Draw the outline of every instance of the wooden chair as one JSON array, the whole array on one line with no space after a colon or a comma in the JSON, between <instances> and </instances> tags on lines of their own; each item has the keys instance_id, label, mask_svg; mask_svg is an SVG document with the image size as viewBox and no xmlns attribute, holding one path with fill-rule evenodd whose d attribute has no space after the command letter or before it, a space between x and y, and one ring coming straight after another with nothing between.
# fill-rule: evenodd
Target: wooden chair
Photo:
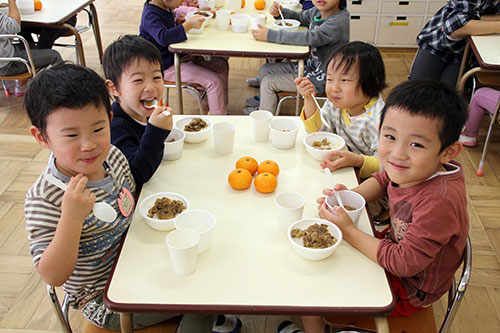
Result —
<instances>
[{"instance_id":1,"label":"wooden chair","mask_svg":"<svg viewBox=\"0 0 500 333\"><path fill-rule=\"evenodd\" d=\"M62 329L62 332L67 333L72 333L72 329L70 325L68 314L69 310L69 300L66 294L64 297L62 306L57 295L55 287L47 285L47 291L57 317ZM136 330L133 332L142 333L175 333L180 322L180 316L178 316L144 329ZM116 333L116 331L105 329L99 327L86 320L83 329L83 333ZM127 318L120 320L129 320L129 316L121 316Z\"/></svg>"},{"instance_id":2,"label":"wooden chair","mask_svg":"<svg viewBox=\"0 0 500 333\"><path fill-rule=\"evenodd\" d=\"M181 87L190 91L195 95L198 103L200 115L204 114L203 113L203 109L201 100L206 93L206 91L204 87L199 84L193 83L182 82ZM172 88L176 88L176 82L174 81L164 81L165 93L165 101L168 102L169 94L169 89Z\"/></svg>"},{"instance_id":3,"label":"wooden chair","mask_svg":"<svg viewBox=\"0 0 500 333\"><path fill-rule=\"evenodd\" d=\"M276 115L277 117L280 113L280 112L282 105L285 101L289 99L293 99L296 100L297 98L297 92L290 92L282 91L277 93L278 98L278 102L276 110ZM325 101L327 100L327 96L325 95L317 95L316 98L318 100ZM298 116L300 112L297 108L296 110L296 114L294 115Z\"/></svg>"},{"instance_id":4,"label":"wooden chair","mask_svg":"<svg viewBox=\"0 0 500 333\"><path fill-rule=\"evenodd\" d=\"M463 297L469 282L472 268L472 249L470 239L468 236L463 255L462 275L457 286L455 279L453 279L453 283L448 293L448 301L447 310L438 333L446 333L452 322ZM387 317L390 333L436 333L435 322L432 305L408 317ZM375 324L373 318L367 317L326 317L327 321L331 323L336 332L375 332Z\"/></svg>"},{"instance_id":5,"label":"wooden chair","mask_svg":"<svg viewBox=\"0 0 500 333\"><path fill-rule=\"evenodd\" d=\"M35 68L34 62L33 62L29 45L25 38L19 35L15 34L0 34L0 37L5 38L12 40L16 40L20 41L23 45L27 55L28 61L23 58L14 56L15 57L0 57L0 61L9 61L21 62L25 64L27 71L23 73L15 75L0 75L0 79L3 84L5 93L7 96L11 94L7 87L3 81L6 80L25 80L35 76L37 71L40 70Z\"/></svg>"}]
</instances>

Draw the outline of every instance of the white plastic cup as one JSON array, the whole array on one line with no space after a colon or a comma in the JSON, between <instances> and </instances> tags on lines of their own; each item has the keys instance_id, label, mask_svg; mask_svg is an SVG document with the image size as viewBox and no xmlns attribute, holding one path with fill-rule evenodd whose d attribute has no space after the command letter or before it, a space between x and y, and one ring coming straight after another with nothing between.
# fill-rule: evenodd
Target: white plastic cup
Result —
<instances>
[{"instance_id":1,"label":"white plastic cup","mask_svg":"<svg viewBox=\"0 0 500 333\"><path fill-rule=\"evenodd\" d=\"M207 211L199 209L194 209L190 210L186 210L180 214L174 222L176 229L188 228L196 230L200 235L200 242L198 248L198 253L202 253L207 251L210 248L213 230L215 226L216 222L214 215Z\"/></svg>"},{"instance_id":2,"label":"white plastic cup","mask_svg":"<svg viewBox=\"0 0 500 333\"><path fill-rule=\"evenodd\" d=\"M296 139L299 127L297 122L295 120L283 118L275 118L269 123L271 144L276 148L281 149L292 149L295 145Z\"/></svg>"},{"instance_id":3,"label":"white plastic cup","mask_svg":"<svg viewBox=\"0 0 500 333\"><path fill-rule=\"evenodd\" d=\"M229 0L229 8L230 12L234 12L238 13L240 11L241 7L241 0Z\"/></svg>"},{"instance_id":4,"label":"white plastic cup","mask_svg":"<svg viewBox=\"0 0 500 333\"><path fill-rule=\"evenodd\" d=\"M342 201L343 205L347 205L355 209L353 210L349 210L345 209L348 215L351 219L356 227L357 227L359 221L359 217L362 210L365 206L366 202L362 195L356 192L348 190L337 191ZM334 194L330 196L326 197L326 203L327 207L330 212L335 213L333 207L339 204L336 199Z\"/></svg>"},{"instance_id":5,"label":"white plastic cup","mask_svg":"<svg viewBox=\"0 0 500 333\"><path fill-rule=\"evenodd\" d=\"M259 23L260 25L264 26L266 22L266 15L257 13L258 14L252 14L250 15L251 21L251 27L253 30L258 29L258 28Z\"/></svg>"},{"instance_id":6,"label":"white plastic cup","mask_svg":"<svg viewBox=\"0 0 500 333\"><path fill-rule=\"evenodd\" d=\"M258 142L266 142L269 137L269 124L273 117L273 114L269 111L261 110L257 110L250 113L251 127L252 135L254 140Z\"/></svg>"},{"instance_id":7,"label":"white plastic cup","mask_svg":"<svg viewBox=\"0 0 500 333\"><path fill-rule=\"evenodd\" d=\"M174 272L178 274L185 275L189 274L195 271L198 259L198 246L200 242L200 233L194 229L184 228L182 229L177 229L172 231L167 235L165 240L168 248L171 265Z\"/></svg>"},{"instance_id":8,"label":"white plastic cup","mask_svg":"<svg viewBox=\"0 0 500 333\"><path fill-rule=\"evenodd\" d=\"M232 14L231 17L231 22L232 32L237 33L245 33L248 31L248 27L250 19L250 15L246 14Z\"/></svg>"},{"instance_id":9,"label":"white plastic cup","mask_svg":"<svg viewBox=\"0 0 500 333\"><path fill-rule=\"evenodd\" d=\"M209 8L210 10L214 10L215 6L216 0L198 0L198 6L200 9L204 9Z\"/></svg>"},{"instance_id":10,"label":"white plastic cup","mask_svg":"<svg viewBox=\"0 0 500 333\"><path fill-rule=\"evenodd\" d=\"M219 30L229 30L229 26L231 11L223 9L216 11L216 18Z\"/></svg>"},{"instance_id":11,"label":"white plastic cup","mask_svg":"<svg viewBox=\"0 0 500 333\"><path fill-rule=\"evenodd\" d=\"M295 192L285 192L277 195L274 200L276 208L278 221L278 231L286 237L289 226L294 222L302 219L303 210L306 202L304 196L299 193Z\"/></svg>"},{"instance_id":12,"label":"white plastic cup","mask_svg":"<svg viewBox=\"0 0 500 333\"><path fill-rule=\"evenodd\" d=\"M18 8L21 15L27 15L35 13L34 2L33 0L17 0L16 3Z\"/></svg>"},{"instance_id":13,"label":"white plastic cup","mask_svg":"<svg viewBox=\"0 0 500 333\"><path fill-rule=\"evenodd\" d=\"M213 129L215 146L215 150L218 154L225 155L229 154L233 152L234 140L235 133L236 127L233 123L227 122L221 122L214 124Z\"/></svg>"},{"instance_id":14,"label":"white plastic cup","mask_svg":"<svg viewBox=\"0 0 500 333\"><path fill-rule=\"evenodd\" d=\"M173 128L168 136L165 141L164 145L164 149L163 160L174 160L178 159L182 157L184 142L185 134L183 131Z\"/></svg>"}]
</instances>

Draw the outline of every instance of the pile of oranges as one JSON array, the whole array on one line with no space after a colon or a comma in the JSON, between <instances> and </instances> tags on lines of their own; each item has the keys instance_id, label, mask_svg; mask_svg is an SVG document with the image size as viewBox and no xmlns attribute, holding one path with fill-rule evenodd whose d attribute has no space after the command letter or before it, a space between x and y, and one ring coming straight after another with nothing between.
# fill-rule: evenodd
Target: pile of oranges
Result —
<instances>
[{"instance_id":1,"label":"pile of oranges","mask_svg":"<svg viewBox=\"0 0 500 333\"><path fill-rule=\"evenodd\" d=\"M239 159L236 163L236 169L229 174L228 181L231 187L237 190L241 190L249 188L252 182L252 178L255 173L257 173L254 182L257 191L264 193L273 193L277 186L277 177L279 173L279 166L276 162L269 160L264 161L259 164L253 157L246 156Z\"/></svg>"}]
</instances>

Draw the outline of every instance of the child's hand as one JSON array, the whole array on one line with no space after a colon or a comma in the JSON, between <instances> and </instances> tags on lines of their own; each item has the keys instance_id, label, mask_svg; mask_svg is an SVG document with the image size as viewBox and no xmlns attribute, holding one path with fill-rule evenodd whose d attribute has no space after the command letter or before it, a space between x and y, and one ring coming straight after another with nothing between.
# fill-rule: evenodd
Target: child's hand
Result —
<instances>
[{"instance_id":1,"label":"child's hand","mask_svg":"<svg viewBox=\"0 0 500 333\"><path fill-rule=\"evenodd\" d=\"M185 19L185 15L183 14L179 14L176 19L176 25L178 25L182 24L186 21Z\"/></svg>"},{"instance_id":2,"label":"child's hand","mask_svg":"<svg viewBox=\"0 0 500 333\"><path fill-rule=\"evenodd\" d=\"M325 201L320 205L318 215L319 213L320 218L325 219L336 224L340 228L343 233L346 233L346 230L350 228L355 228L353 222L346 212L342 207L338 206L334 207L335 214L329 211L327 207Z\"/></svg>"},{"instance_id":3,"label":"child's hand","mask_svg":"<svg viewBox=\"0 0 500 333\"><path fill-rule=\"evenodd\" d=\"M259 24L258 27L258 29L253 29L252 31L252 35L254 39L258 41L262 41L266 42L267 40L268 28Z\"/></svg>"},{"instance_id":4,"label":"child's hand","mask_svg":"<svg viewBox=\"0 0 500 333\"><path fill-rule=\"evenodd\" d=\"M283 7L275 1L274 1L271 6L269 11L272 16L275 17L280 16L279 10L283 11Z\"/></svg>"},{"instance_id":5,"label":"child's hand","mask_svg":"<svg viewBox=\"0 0 500 333\"><path fill-rule=\"evenodd\" d=\"M201 15L193 15L189 20L185 21L182 25L183 25L186 32L190 31L192 29L200 29L202 25L205 20L205 17Z\"/></svg>"},{"instance_id":6,"label":"child's hand","mask_svg":"<svg viewBox=\"0 0 500 333\"><path fill-rule=\"evenodd\" d=\"M187 6L194 7L198 7L198 0L186 0L185 2Z\"/></svg>"},{"instance_id":7,"label":"child's hand","mask_svg":"<svg viewBox=\"0 0 500 333\"><path fill-rule=\"evenodd\" d=\"M88 177L79 174L74 177L72 177L63 196L61 206L61 216L65 216L69 220L75 220L83 222L92 209L95 202L95 194L85 187L88 181Z\"/></svg>"},{"instance_id":8,"label":"child's hand","mask_svg":"<svg viewBox=\"0 0 500 333\"><path fill-rule=\"evenodd\" d=\"M305 77L299 77L294 80L297 87L298 92L306 99L311 99L312 101L312 95L315 95L313 83L307 78Z\"/></svg>"},{"instance_id":9,"label":"child's hand","mask_svg":"<svg viewBox=\"0 0 500 333\"><path fill-rule=\"evenodd\" d=\"M166 130L171 130L173 126L173 121L172 114L173 116L173 111L174 110L169 107L156 107L154 111L152 113L149 119L149 123L159 128ZM166 110L170 112L170 116L167 116L162 112Z\"/></svg>"},{"instance_id":10,"label":"child's hand","mask_svg":"<svg viewBox=\"0 0 500 333\"><path fill-rule=\"evenodd\" d=\"M328 168L332 171L341 168L350 166L355 167L360 167L363 165L364 159L362 155L354 153L349 151L342 150L340 151L334 151L329 154L334 159L329 159L320 164L322 168Z\"/></svg>"}]
</instances>

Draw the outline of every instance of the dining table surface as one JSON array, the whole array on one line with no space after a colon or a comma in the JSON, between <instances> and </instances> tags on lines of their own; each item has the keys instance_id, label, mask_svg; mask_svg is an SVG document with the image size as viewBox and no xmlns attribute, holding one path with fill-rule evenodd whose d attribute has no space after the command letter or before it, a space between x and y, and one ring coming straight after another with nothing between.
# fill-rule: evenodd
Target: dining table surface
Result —
<instances>
[{"instance_id":1,"label":"dining table surface","mask_svg":"<svg viewBox=\"0 0 500 333\"><path fill-rule=\"evenodd\" d=\"M304 59L310 55L310 46L273 43L255 40L252 36L251 31L251 23L248 24L248 31L243 33L236 33L231 30L219 30L217 22L214 17L201 34L187 33L187 40L179 43L170 44L169 49L174 55L174 63L176 74L177 96L177 106L179 113L183 114L182 89L180 83L182 82L180 70L180 55L184 54L214 56L237 57L270 58L281 58L294 59L298 60L298 72L299 76L303 76L304 66ZM245 7L239 9L238 13L243 14L250 14L261 13L266 15L266 21L265 26L270 29L276 29L273 25L274 19L269 13L269 6L264 10L260 11L255 9L251 3L247 3ZM216 9L228 9L229 1L226 1L224 6ZM308 27L299 27L304 30Z\"/></svg>"},{"instance_id":2,"label":"dining table surface","mask_svg":"<svg viewBox=\"0 0 500 333\"><path fill-rule=\"evenodd\" d=\"M188 275L176 275L172 269L165 240L167 233L149 228L137 207L104 293L104 303L111 309L122 313L141 312L265 314L316 315L354 315L373 316L380 325L380 332L387 331L385 315L395 308L395 300L384 269L344 241L330 257L319 261L307 260L295 253L285 233L279 230L274 197L281 192L297 192L307 198L302 218L319 218L316 199L322 195L322 189L331 187L320 163L309 156L303 143L306 134L299 117L287 117L300 123L295 146L291 149L281 150L273 147L270 141L257 143L252 137L249 116L207 116L215 123L224 121L233 123L236 127L234 149L230 154L220 155L215 152L213 134L200 144L184 143L182 158L174 161L163 161L154 175L143 187L136 208L146 196L159 192L172 192L181 194L189 200L190 209L202 209L211 212L216 219L210 250L199 255L196 270ZM265 194L257 192L253 184L247 190L233 190L228 183L228 175L235 167L236 160L244 156L253 156L258 162L273 160L279 164L278 187L273 193ZM351 188L358 184L358 179L352 166L333 171L334 180ZM373 231L368 213L364 208L357 228L373 236ZM174 115L174 122L186 116Z\"/></svg>"},{"instance_id":3,"label":"dining table surface","mask_svg":"<svg viewBox=\"0 0 500 333\"><path fill-rule=\"evenodd\" d=\"M88 6L91 14L91 24L96 42L101 63L102 59L103 49L98 20L97 11L93 3L96 0L43 0L42 9L31 14L25 14L21 13L21 25L27 27L57 28L68 29L75 36L78 56L78 62L85 67L86 64L83 45L79 31L75 28L65 22Z\"/></svg>"}]
</instances>

